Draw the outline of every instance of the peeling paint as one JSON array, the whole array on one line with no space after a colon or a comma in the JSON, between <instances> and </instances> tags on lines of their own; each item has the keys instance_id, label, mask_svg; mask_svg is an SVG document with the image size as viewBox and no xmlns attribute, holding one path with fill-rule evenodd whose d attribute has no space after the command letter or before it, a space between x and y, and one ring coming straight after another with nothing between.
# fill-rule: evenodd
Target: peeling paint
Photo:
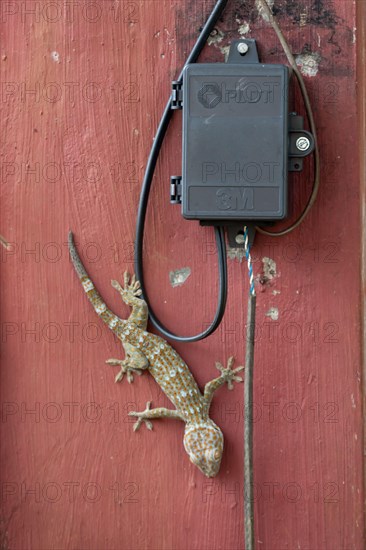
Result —
<instances>
[{"instance_id":1,"label":"peeling paint","mask_svg":"<svg viewBox=\"0 0 366 550\"><path fill-rule=\"evenodd\" d=\"M244 247L228 247L227 253L228 259L233 260L237 259L240 263L242 262L245 257L245 251Z\"/></svg>"},{"instance_id":2,"label":"peeling paint","mask_svg":"<svg viewBox=\"0 0 366 550\"><path fill-rule=\"evenodd\" d=\"M262 258L263 270L263 276L266 282L271 280L277 276L277 269L276 262L272 259L268 257L264 257Z\"/></svg>"},{"instance_id":3,"label":"peeling paint","mask_svg":"<svg viewBox=\"0 0 366 550\"><path fill-rule=\"evenodd\" d=\"M207 44L210 45L216 45L222 41L224 37L224 33L218 29L215 28L211 33L209 37L208 36Z\"/></svg>"},{"instance_id":4,"label":"peeling paint","mask_svg":"<svg viewBox=\"0 0 366 550\"><path fill-rule=\"evenodd\" d=\"M274 307L271 307L266 313L265 315L268 317L270 317L273 321L277 321L279 318L279 312L278 308Z\"/></svg>"},{"instance_id":5,"label":"peeling paint","mask_svg":"<svg viewBox=\"0 0 366 550\"><path fill-rule=\"evenodd\" d=\"M182 286L186 281L191 274L191 270L189 267L185 267L174 271L169 272L169 277L171 285L174 288L178 286Z\"/></svg>"},{"instance_id":6,"label":"peeling paint","mask_svg":"<svg viewBox=\"0 0 366 550\"><path fill-rule=\"evenodd\" d=\"M317 75L319 68L319 64L321 60L320 54L316 52L311 53L307 53L301 54L296 57L296 62L299 67L301 72L304 76L313 77Z\"/></svg>"},{"instance_id":7,"label":"peeling paint","mask_svg":"<svg viewBox=\"0 0 366 550\"><path fill-rule=\"evenodd\" d=\"M238 33L242 36L246 35L250 30L249 23L245 21L239 26L238 31ZM236 21L239 23L240 23L240 21Z\"/></svg>"},{"instance_id":8,"label":"peeling paint","mask_svg":"<svg viewBox=\"0 0 366 550\"><path fill-rule=\"evenodd\" d=\"M299 20L300 27L302 27L306 25L308 21L308 14L306 10L305 12L301 13L300 14L300 22Z\"/></svg>"},{"instance_id":9,"label":"peeling paint","mask_svg":"<svg viewBox=\"0 0 366 550\"><path fill-rule=\"evenodd\" d=\"M224 56L225 60L226 61L227 61L230 49L230 46L226 46L222 47L219 46L219 49Z\"/></svg>"},{"instance_id":10,"label":"peeling paint","mask_svg":"<svg viewBox=\"0 0 366 550\"><path fill-rule=\"evenodd\" d=\"M281 294L281 291L279 290L273 290L272 293L274 296Z\"/></svg>"},{"instance_id":11,"label":"peeling paint","mask_svg":"<svg viewBox=\"0 0 366 550\"><path fill-rule=\"evenodd\" d=\"M269 22L269 19L267 15L264 11L263 7L262 2L261 0L256 0L255 4L259 14L265 21ZM267 0L267 4L271 10L274 4L274 0Z\"/></svg>"}]
</instances>

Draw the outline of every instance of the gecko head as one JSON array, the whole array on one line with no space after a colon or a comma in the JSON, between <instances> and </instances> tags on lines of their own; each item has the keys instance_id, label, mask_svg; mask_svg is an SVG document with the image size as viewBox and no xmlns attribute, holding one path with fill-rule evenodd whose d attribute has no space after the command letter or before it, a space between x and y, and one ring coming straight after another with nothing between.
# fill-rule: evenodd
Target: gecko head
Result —
<instances>
[{"instance_id":1,"label":"gecko head","mask_svg":"<svg viewBox=\"0 0 366 550\"><path fill-rule=\"evenodd\" d=\"M184 447L189 456L192 463L198 467L205 476L210 477L215 477L218 473L220 467L223 450L223 435L220 429L211 421L198 424L187 424L184 436Z\"/></svg>"}]
</instances>

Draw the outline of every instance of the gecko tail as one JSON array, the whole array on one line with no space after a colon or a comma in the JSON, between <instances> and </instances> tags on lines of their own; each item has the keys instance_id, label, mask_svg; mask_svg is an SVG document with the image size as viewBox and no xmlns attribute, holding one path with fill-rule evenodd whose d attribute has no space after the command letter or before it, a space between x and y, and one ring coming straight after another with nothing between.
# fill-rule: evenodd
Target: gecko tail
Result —
<instances>
[{"instance_id":1,"label":"gecko tail","mask_svg":"<svg viewBox=\"0 0 366 550\"><path fill-rule=\"evenodd\" d=\"M73 233L69 230L68 241L69 251L72 262L76 272L80 280L86 294L98 316L113 330L115 330L117 326L125 323L108 308L89 276L80 258L75 245Z\"/></svg>"},{"instance_id":2,"label":"gecko tail","mask_svg":"<svg viewBox=\"0 0 366 550\"><path fill-rule=\"evenodd\" d=\"M74 240L74 236L71 230L70 229L68 236L68 244L70 256L74 267L77 274L80 279L85 278L83 277L88 277L88 275L82 262L77 251Z\"/></svg>"}]
</instances>

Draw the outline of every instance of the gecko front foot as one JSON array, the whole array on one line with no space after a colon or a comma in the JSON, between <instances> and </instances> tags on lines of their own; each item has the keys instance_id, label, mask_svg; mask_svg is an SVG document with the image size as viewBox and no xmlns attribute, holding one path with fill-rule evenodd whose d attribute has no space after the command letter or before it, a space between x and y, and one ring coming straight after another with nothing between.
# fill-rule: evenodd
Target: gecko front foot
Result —
<instances>
[{"instance_id":1,"label":"gecko front foot","mask_svg":"<svg viewBox=\"0 0 366 550\"><path fill-rule=\"evenodd\" d=\"M234 357L230 357L228 360L226 369L219 361L215 363L217 369L221 372L221 376L228 385L228 389L231 390L233 389L233 383L234 381L238 382L242 382L244 380L239 376L237 376L237 373L244 370L245 366L240 366L235 369L232 369L234 362Z\"/></svg>"},{"instance_id":2,"label":"gecko front foot","mask_svg":"<svg viewBox=\"0 0 366 550\"><path fill-rule=\"evenodd\" d=\"M133 430L136 431L140 428L142 423L145 422L146 426L149 430L152 430L153 428L152 422L147 418L151 415L151 411L150 406L151 408L151 402L147 402L145 411L139 412L132 411L127 414L130 416L134 416L138 418L137 422L133 425Z\"/></svg>"},{"instance_id":3,"label":"gecko front foot","mask_svg":"<svg viewBox=\"0 0 366 550\"><path fill-rule=\"evenodd\" d=\"M130 363L128 359L121 360L115 359L109 359L105 362L112 366L120 366L121 368L120 372L115 376L115 382L121 382L126 374L128 382L132 383L134 379L133 377L133 373L141 375L141 371L130 366Z\"/></svg>"},{"instance_id":4,"label":"gecko front foot","mask_svg":"<svg viewBox=\"0 0 366 550\"><path fill-rule=\"evenodd\" d=\"M132 276L131 280L128 272L126 271L124 274L124 286L122 287L118 281L114 280L111 281L112 286L120 293L122 298L127 304L132 305L134 304L134 298L141 296L142 292L139 281L136 281L135 275Z\"/></svg>"}]
</instances>

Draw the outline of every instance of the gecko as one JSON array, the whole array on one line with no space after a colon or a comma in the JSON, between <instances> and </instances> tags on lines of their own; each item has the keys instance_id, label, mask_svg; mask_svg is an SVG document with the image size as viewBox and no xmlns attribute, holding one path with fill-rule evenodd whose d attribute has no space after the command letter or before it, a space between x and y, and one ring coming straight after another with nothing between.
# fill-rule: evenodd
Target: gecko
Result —
<instances>
[{"instance_id":1,"label":"gecko","mask_svg":"<svg viewBox=\"0 0 366 550\"><path fill-rule=\"evenodd\" d=\"M179 419L185 423L183 445L191 461L207 478L215 477L219 472L224 446L224 438L221 430L208 415L213 396L216 390L226 383L231 391L234 382L242 382L242 378L237 374L245 368L241 365L233 370L234 358L230 357L225 368L220 362L216 362L216 367L220 372L220 376L208 382L201 392L188 366L173 348L163 338L147 331L148 315L148 306L141 297L142 293L140 286L134 275L130 278L127 271L124 275L124 285L122 286L114 279L111 284L119 293L124 303L133 308L128 320L121 319L109 309L89 277L76 249L72 232L69 232L69 251L73 265L85 292L98 316L102 319L121 342L125 352L125 359L108 359L106 363L121 368L115 379L118 383L126 376L128 382L132 383L134 374L140 374L148 370L175 408L171 409L159 407L151 409L151 402L147 403L145 410L140 412L132 411L128 413L137 419L133 429L137 431L144 422L149 430L152 430L152 419L167 418Z\"/></svg>"}]
</instances>

